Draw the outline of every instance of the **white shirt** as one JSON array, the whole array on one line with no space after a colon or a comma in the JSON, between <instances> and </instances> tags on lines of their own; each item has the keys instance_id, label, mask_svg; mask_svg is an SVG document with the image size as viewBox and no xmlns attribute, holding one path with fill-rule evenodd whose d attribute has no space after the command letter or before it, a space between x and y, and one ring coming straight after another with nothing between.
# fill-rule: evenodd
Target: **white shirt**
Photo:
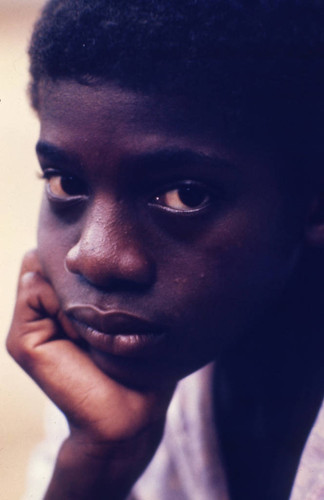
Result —
<instances>
[{"instance_id":1,"label":"white shirt","mask_svg":"<svg viewBox=\"0 0 324 500\"><path fill-rule=\"evenodd\" d=\"M213 414L211 391L213 364L210 364L179 382L168 411L167 420L164 436L156 453L148 467L136 483L129 498L131 500L229 500L225 476L221 461ZM291 495L289 500L324 500L324 495L324 401L307 441L300 461ZM68 434L68 427L62 414L55 408L51 408L47 412L45 424L47 437L35 451L31 461L28 480L27 491L22 500L42 500L52 474L57 453L61 443Z\"/></svg>"}]
</instances>

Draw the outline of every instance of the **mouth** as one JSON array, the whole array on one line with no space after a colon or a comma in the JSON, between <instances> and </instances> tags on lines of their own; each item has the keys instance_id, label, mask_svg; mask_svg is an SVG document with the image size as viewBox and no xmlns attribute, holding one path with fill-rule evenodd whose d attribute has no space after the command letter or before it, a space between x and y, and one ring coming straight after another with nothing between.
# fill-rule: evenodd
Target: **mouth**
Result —
<instances>
[{"instance_id":1,"label":"mouth","mask_svg":"<svg viewBox=\"0 0 324 500\"><path fill-rule=\"evenodd\" d=\"M132 314L119 310L105 311L92 305L70 305L65 311L76 331L76 333L94 349L109 355L119 356L129 358L145 358L149 356L157 356L166 337L166 333L162 326Z\"/></svg>"}]
</instances>

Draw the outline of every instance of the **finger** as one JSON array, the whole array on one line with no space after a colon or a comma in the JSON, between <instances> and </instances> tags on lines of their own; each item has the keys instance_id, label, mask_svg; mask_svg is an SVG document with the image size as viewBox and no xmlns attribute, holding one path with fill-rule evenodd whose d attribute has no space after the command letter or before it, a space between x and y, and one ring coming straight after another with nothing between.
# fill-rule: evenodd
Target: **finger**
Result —
<instances>
[{"instance_id":1,"label":"finger","mask_svg":"<svg viewBox=\"0 0 324 500\"><path fill-rule=\"evenodd\" d=\"M94 440L114 440L125 439L133 436L147 425L164 416L167 404L162 404L166 395L144 394L128 389L112 380L99 370L87 354L72 342L62 338L62 329L60 325L67 320L60 311L58 300L51 286L37 273L28 272L24 274L14 316L7 343L8 350L25 371L33 378L66 415L70 422L92 434Z\"/></svg>"},{"instance_id":2,"label":"finger","mask_svg":"<svg viewBox=\"0 0 324 500\"><path fill-rule=\"evenodd\" d=\"M56 336L59 332L58 324L55 319L59 311L59 304L56 295L51 287L38 273L32 272L27 272L21 277L19 285L19 291L17 299L12 322L7 341L7 348L11 355L19 362L20 356L20 352L25 350L24 342L28 342L32 347L50 340Z\"/></svg>"},{"instance_id":3,"label":"finger","mask_svg":"<svg viewBox=\"0 0 324 500\"><path fill-rule=\"evenodd\" d=\"M29 373L67 417L69 421L74 427L82 429L93 441L101 442L125 440L134 437L148 426L164 418L171 394L143 393L124 387L104 374L93 362L87 354L69 340L56 340L38 346L28 352L29 360Z\"/></svg>"},{"instance_id":4,"label":"finger","mask_svg":"<svg viewBox=\"0 0 324 500\"><path fill-rule=\"evenodd\" d=\"M110 378L100 371L87 354L72 342L63 338L64 331L73 329L65 315L61 312L59 302L51 285L37 272L27 271L21 277L15 311L7 342L8 350L16 360L32 377L62 410L74 425L87 430L97 440L114 440L127 439L134 436L144 428L155 421L163 419L172 391L156 392L143 394L125 387ZM30 262L34 267L33 254L25 269L29 268Z\"/></svg>"},{"instance_id":5,"label":"finger","mask_svg":"<svg viewBox=\"0 0 324 500\"><path fill-rule=\"evenodd\" d=\"M37 272L32 272L30 271L23 274L21 277L19 285L19 294L17 298L17 307L19 310L22 320L27 321L36 321L45 317L50 317L55 318L58 314L60 309L60 305L57 297L51 285Z\"/></svg>"},{"instance_id":6,"label":"finger","mask_svg":"<svg viewBox=\"0 0 324 500\"><path fill-rule=\"evenodd\" d=\"M57 320L61 326L62 331L66 334L66 336L72 340L76 341L80 341L81 339L80 335L77 333L74 327L68 317L64 314L62 310L60 310L57 316Z\"/></svg>"},{"instance_id":7,"label":"finger","mask_svg":"<svg viewBox=\"0 0 324 500\"><path fill-rule=\"evenodd\" d=\"M37 249L34 249L30 250L24 255L19 275L19 278L23 275L28 272L38 272L39 274L43 274L42 269L42 267L39 260Z\"/></svg>"},{"instance_id":8,"label":"finger","mask_svg":"<svg viewBox=\"0 0 324 500\"><path fill-rule=\"evenodd\" d=\"M19 286L19 291L15 308L13 320L9 333L8 341L9 345L8 349L15 358L14 353L10 351L11 342L16 342L20 345L20 338L33 332L28 341L32 339L35 344L44 342L58 337L67 336L72 339L78 341L80 339L69 319L63 313L60 308L60 304L54 291L50 284L44 280L42 276L37 273L31 272L27 272L21 278Z\"/></svg>"}]
</instances>

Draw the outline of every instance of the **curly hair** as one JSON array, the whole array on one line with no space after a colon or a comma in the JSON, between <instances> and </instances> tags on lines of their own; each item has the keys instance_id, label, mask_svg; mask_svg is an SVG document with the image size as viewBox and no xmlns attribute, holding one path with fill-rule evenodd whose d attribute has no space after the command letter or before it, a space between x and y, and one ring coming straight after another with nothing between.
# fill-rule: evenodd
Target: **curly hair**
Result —
<instances>
[{"instance_id":1,"label":"curly hair","mask_svg":"<svg viewBox=\"0 0 324 500\"><path fill-rule=\"evenodd\" d=\"M121 85L147 91L151 88L172 90L177 88L183 91L189 82L191 88L195 80L198 85L210 85L210 81L217 80L221 71L244 60L244 66L260 66L264 60L311 59L323 57L324 38L322 29L324 24L322 0L188 0L176 2L171 0L49 0L34 30L29 52L31 60L32 90L33 99L37 102L37 84L43 78L68 78L86 81L89 76L107 80L116 80ZM275 69L271 63L269 70Z\"/></svg>"},{"instance_id":2,"label":"curly hair","mask_svg":"<svg viewBox=\"0 0 324 500\"><path fill-rule=\"evenodd\" d=\"M215 105L235 131L235 124L249 116L250 127L253 122L253 113L263 120L263 134L279 132L285 141L290 133L292 141L301 141L296 137L301 120L306 125L301 135L306 143L305 133L316 126L318 131L323 118L324 56L324 11L323 0L181 0L49 0L35 26L29 50L31 79L30 92L32 103L36 110L39 106L39 84L42 80L71 79L87 85L97 81L111 81L123 88L147 93L186 96L212 115ZM257 133L261 126L259 122L250 133Z\"/></svg>"}]
</instances>

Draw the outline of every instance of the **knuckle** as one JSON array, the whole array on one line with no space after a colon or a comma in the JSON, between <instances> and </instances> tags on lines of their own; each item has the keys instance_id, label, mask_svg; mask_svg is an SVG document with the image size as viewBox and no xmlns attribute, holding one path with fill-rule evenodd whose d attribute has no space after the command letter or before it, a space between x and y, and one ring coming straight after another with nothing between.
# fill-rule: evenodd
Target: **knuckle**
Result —
<instances>
[{"instance_id":1,"label":"knuckle","mask_svg":"<svg viewBox=\"0 0 324 500\"><path fill-rule=\"evenodd\" d=\"M31 249L29 249L29 250L25 252L24 257L24 259L30 259L28 258L32 259L36 256L35 255L37 256L37 249L35 248Z\"/></svg>"},{"instance_id":2,"label":"knuckle","mask_svg":"<svg viewBox=\"0 0 324 500\"><path fill-rule=\"evenodd\" d=\"M30 371L28 369L33 362L33 359L31 346L27 339L23 337L17 337L10 332L7 338L6 343L6 348L10 356L23 368L27 371Z\"/></svg>"},{"instance_id":3,"label":"knuckle","mask_svg":"<svg viewBox=\"0 0 324 500\"><path fill-rule=\"evenodd\" d=\"M14 359L19 363L22 354L21 349L20 343L10 333L6 341L6 348L11 357Z\"/></svg>"},{"instance_id":4,"label":"knuckle","mask_svg":"<svg viewBox=\"0 0 324 500\"><path fill-rule=\"evenodd\" d=\"M36 249L32 249L27 252L24 256L22 262L20 274L22 275L29 271L41 273L41 267L37 251Z\"/></svg>"},{"instance_id":5,"label":"knuckle","mask_svg":"<svg viewBox=\"0 0 324 500\"><path fill-rule=\"evenodd\" d=\"M20 349L18 355L15 359L18 364L27 372L31 372L31 368L34 366L34 362L32 354L32 352L28 350L24 349Z\"/></svg>"},{"instance_id":6,"label":"knuckle","mask_svg":"<svg viewBox=\"0 0 324 500\"><path fill-rule=\"evenodd\" d=\"M32 250L28 250L24 255L23 260L23 265L26 265L26 267L31 267L37 262L38 262L37 250L35 249L30 249Z\"/></svg>"},{"instance_id":7,"label":"knuckle","mask_svg":"<svg viewBox=\"0 0 324 500\"><path fill-rule=\"evenodd\" d=\"M24 287L28 287L34 285L37 280L37 276L35 272L30 271L26 271L21 277L20 282L23 288Z\"/></svg>"},{"instance_id":8,"label":"knuckle","mask_svg":"<svg viewBox=\"0 0 324 500\"><path fill-rule=\"evenodd\" d=\"M35 295L40 288L39 288L42 283L42 279L40 275L36 272L31 271L27 271L20 276L18 288L18 292L20 296L25 301L30 294Z\"/></svg>"},{"instance_id":9,"label":"knuckle","mask_svg":"<svg viewBox=\"0 0 324 500\"><path fill-rule=\"evenodd\" d=\"M11 336L10 333L9 334L6 340L6 344L5 345L8 353L13 357L16 357L14 356L15 350L15 346Z\"/></svg>"}]
</instances>

